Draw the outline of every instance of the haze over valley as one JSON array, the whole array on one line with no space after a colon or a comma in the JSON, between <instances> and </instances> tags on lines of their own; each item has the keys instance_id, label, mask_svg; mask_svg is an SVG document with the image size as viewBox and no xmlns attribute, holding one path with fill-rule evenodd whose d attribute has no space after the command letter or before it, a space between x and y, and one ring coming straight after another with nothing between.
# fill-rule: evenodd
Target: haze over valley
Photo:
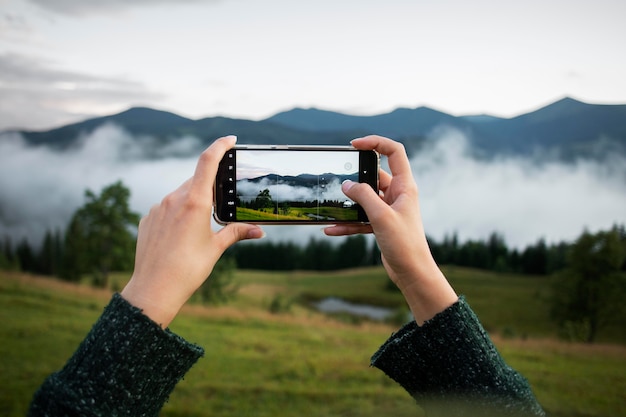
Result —
<instances>
[{"instance_id":1,"label":"haze over valley","mask_svg":"<svg viewBox=\"0 0 626 417\"><path fill-rule=\"evenodd\" d=\"M198 154L216 137L227 134L238 134L240 143L346 144L350 139L368 133L380 133L402 141L410 153L413 172L420 188L422 211L428 234L438 239L456 232L461 239L484 239L493 231L501 233L509 245L520 247L544 238L549 242L575 239L586 227L590 230L605 229L616 223L626 224L626 106L593 105L565 99L545 108L513 119L456 117L425 108L398 110L389 114L367 117L345 115L313 109L296 109L259 122L221 118L192 120L168 113L144 108L86 121L45 132L7 131L0 133L0 236L9 236L15 243L24 237L37 246L47 229L64 229L72 213L82 204L85 188L98 192L104 186L121 179L131 190L131 207L142 214L193 174ZM318 227L265 227L270 239L306 241L310 236L323 237Z\"/></svg>"}]
</instances>

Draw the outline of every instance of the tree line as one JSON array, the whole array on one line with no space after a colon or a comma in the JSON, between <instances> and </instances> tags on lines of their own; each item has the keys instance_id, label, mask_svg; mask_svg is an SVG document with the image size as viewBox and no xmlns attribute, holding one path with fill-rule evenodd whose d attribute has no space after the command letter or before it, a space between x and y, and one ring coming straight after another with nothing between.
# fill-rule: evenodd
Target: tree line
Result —
<instances>
[{"instance_id":1,"label":"tree line","mask_svg":"<svg viewBox=\"0 0 626 417\"><path fill-rule=\"evenodd\" d=\"M109 271L129 271L133 269L136 227L140 217L128 207L129 190L119 182L102 189L100 196L88 190L85 194L86 202L72 217L65 231L57 229L46 232L40 245L34 246L25 239L14 245L9 237L4 237L0 249L0 269L13 269L45 275L55 275L73 282L86 273L93 274L95 283L104 287ZM238 268L265 270L316 270L325 271L381 264L380 252L374 240L368 239L361 234L345 238L340 244L324 238L312 238L306 243L261 241L257 242L243 242L228 249L225 256L234 258ZM501 234L493 232L487 239L460 241L456 233L439 240L428 238L431 251L438 264L460 266L494 271L547 276L564 269L569 263L568 255L572 250L574 243L564 242L548 244L542 239L521 249L509 248ZM611 229L623 239L626 234L624 226L615 226ZM626 264L621 266L622 271L626 268Z\"/></svg>"},{"instance_id":2,"label":"tree line","mask_svg":"<svg viewBox=\"0 0 626 417\"><path fill-rule=\"evenodd\" d=\"M227 250L226 255L234 258L238 268L245 269L285 271L290 270L317 270L322 271L337 270L356 267L380 264L380 252L375 242L370 244L364 235L354 235L347 238L338 244L331 243L328 239L318 239L312 238L304 245L291 242L245 242L232 246Z\"/></svg>"},{"instance_id":3,"label":"tree line","mask_svg":"<svg viewBox=\"0 0 626 417\"><path fill-rule=\"evenodd\" d=\"M591 342L603 326L626 318L626 308L622 301L626 294L626 228L616 225L610 229L594 233L584 231L576 241L548 245L543 238L521 250L508 248L502 235L493 232L486 240L471 240L460 242L456 233L441 240L429 239L431 251L439 264L460 266L549 277L552 290L550 304L552 318L577 339ZM85 194L85 204L75 212L65 230L48 230L39 247L33 247L25 238L15 245L6 237L0 241L0 270L18 270L44 275L50 275L76 282L89 275L94 286L108 287L109 273L113 271L131 271L133 267L137 226L140 216L129 209L130 192L120 181L104 188L100 194L87 190ZM288 242L242 242L229 248L199 292L199 296L205 301L224 300L231 296L235 288L231 282L235 268L279 271L292 270L335 270L381 264L380 251L374 240L356 234L339 241L312 238L304 245Z\"/></svg>"},{"instance_id":4,"label":"tree line","mask_svg":"<svg viewBox=\"0 0 626 417\"><path fill-rule=\"evenodd\" d=\"M244 269L277 270L332 270L380 264L380 250L373 239L370 244L363 235L349 236L342 243L334 244L327 239L318 239L312 238L304 245L291 242L248 242L231 247L226 253L235 257L238 267ZM456 234L446 237L442 240L428 239L431 250L436 261L442 265L452 265L504 272L510 272L533 275L549 275L564 268L567 263L567 254L571 245L565 242L548 245L543 238L521 250L509 248L500 234L493 233L485 240L469 240L461 243Z\"/></svg>"},{"instance_id":5,"label":"tree line","mask_svg":"<svg viewBox=\"0 0 626 417\"><path fill-rule=\"evenodd\" d=\"M498 233L494 232L485 240L470 240L460 243L457 235L447 236L441 241L429 238L429 244L434 258L440 264L461 266L489 270L497 272L509 272L532 275L549 275L564 268L567 263L567 254L572 244L563 242L548 245L542 237L536 243L528 245L523 249L509 248L506 244L504 238Z\"/></svg>"}]
</instances>

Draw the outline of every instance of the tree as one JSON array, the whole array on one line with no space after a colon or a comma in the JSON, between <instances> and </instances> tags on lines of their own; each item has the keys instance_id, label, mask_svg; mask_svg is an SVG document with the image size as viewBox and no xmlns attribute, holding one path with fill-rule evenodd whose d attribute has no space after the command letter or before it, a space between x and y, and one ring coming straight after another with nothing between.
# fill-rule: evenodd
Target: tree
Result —
<instances>
[{"instance_id":1,"label":"tree","mask_svg":"<svg viewBox=\"0 0 626 417\"><path fill-rule=\"evenodd\" d=\"M318 240L312 237L311 237L303 251L302 268L306 270L316 270L325 271L337 269L336 263L335 248L328 240Z\"/></svg>"},{"instance_id":2,"label":"tree","mask_svg":"<svg viewBox=\"0 0 626 417\"><path fill-rule=\"evenodd\" d=\"M601 328L612 321L623 319L624 311L621 303L626 293L626 277L622 269L626 255L623 235L616 226L611 231L592 234L585 231L572 247L569 254L567 267L560 273L555 275L553 282L552 314L562 327L589 343L593 342Z\"/></svg>"},{"instance_id":3,"label":"tree","mask_svg":"<svg viewBox=\"0 0 626 417\"><path fill-rule=\"evenodd\" d=\"M377 239L372 239L372 245L370 253L370 257L371 265L377 266L382 264L381 253L380 249L376 240Z\"/></svg>"},{"instance_id":4,"label":"tree","mask_svg":"<svg viewBox=\"0 0 626 417\"><path fill-rule=\"evenodd\" d=\"M337 257L336 262L333 269L341 269L362 266L368 264L368 259L369 255L367 248L367 241L364 235L355 235L348 237L340 244L336 250L335 256Z\"/></svg>"},{"instance_id":5,"label":"tree","mask_svg":"<svg viewBox=\"0 0 626 417\"><path fill-rule=\"evenodd\" d=\"M13 249L10 238L6 236L3 241L1 250L0 251L0 270L20 270L20 265L19 260L16 254Z\"/></svg>"},{"instance_id":6,"label":"tree","mask_svg":"<svg viewBox=\"0 0 626 417\"><path fill-rule=\"evenodd\" d=\"M493 232L490 236L488 240L487 246L489 254L489 263L488 267L490 270L505 271L509 268L508 263L509 252L503 236L497 232Z\"/></svg>"},{"instance_id":7,"label":"tree","mask_svg":"<svg viewBox=\"0 0 626 417\"><path fill-rule=\"evenodd\" d=\"M223 256L217 262L208 278L200 287L198 293L203 303L212 303L214 304L228 301L235 296L239 288L233 281L236 268L236 263L234 257L230 256Z\"/></svg>"},{"instance_id":8,"label":"tree","mask_svg":"<svg viewBox=\"0 0 626 417\"><path fill-rule=\"evenodd\" d=\"M32 248L28 241L24 237L18 245L15 251L16 256L19 264L22 271L31 272L36 272L37 266L36 257Z\"/></svg>"},{"instance_id":9,"label":"tree","mask_svg":"<svg viewBox=\"0 0 626 417\"><path fill-rule=\"evenodd\" d=\"M64 276L69 279L77 281L83 273L92 273L95 285L102 287L107 287L109 274L112 270L128 270L132 269L134 258L135 236L134 230L138 224L140 216L130 210L129 203L130 191L119 181L104 188L99 196L89 190L85 191L86 204L76 211L71 220L66 234Z\"/></svg>"},{"instance_id":10,"label":"tree","mask_svg":"<svg viewBox=\"0 0 626 417\"><path fill-rule=\"evenodd\" d=\"M63 259L61 266L60 277L69 281L75 282L79 281L83 273L89 270L89 262L85 245L85 238L86 232L84 228L83 222L80 221L78 216L74 214L66 230L64 246Z\"/></svg>"},{"instance_id":11,"label":"tree","mask_svg":"<svg viewBox=\"0 0 626 417\"><path fill-rule=\"evenodd\" d=\"M38 257L37 268L37 272L46 275L57 275L60 271L60 267L62 260L62 251L61 234L58 228L54 233L49 230L46 231Z\"/></svg>"},{"instance_id":12,"label":"tree","mask_svg":"<svg viewBox=\"0 0 626 417\"><path fill-rule=\"evenodd\" d=\"M542 238L535 245L528 246L521 255L521 264L522 272L527 274L544 275L548 273L548 250L544 239Z\"/></svg>"},{"instance_id":13,"label":"tree","mask_svg":"<svg viewBox=\"0 0 626 417\"><path fill-rule=\"evenodd\" d=\"M272 208L274 204L270 193L269 189L264 189L258 194L253 203L252 208L256 210L267 208Z\"/></svg>"}]
</instances>

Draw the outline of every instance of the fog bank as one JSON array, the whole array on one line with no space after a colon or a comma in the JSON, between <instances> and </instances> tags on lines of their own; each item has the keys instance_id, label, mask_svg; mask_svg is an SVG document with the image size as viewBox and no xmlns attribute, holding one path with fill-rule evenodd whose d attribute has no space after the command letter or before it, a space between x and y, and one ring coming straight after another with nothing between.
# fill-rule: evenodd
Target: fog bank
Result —
<instances>
[{"instance_id":1,"label":"fog bank","mask_svg":"<svg viewBox=\"0 0 626 417\"><path fill-rule=\"evenodd\" d=\"M412 158L411 164L420 189L422 211L427 233L437 239L456 232L461 239L485 239L493 230L501 233L510 246L520 247L536 242L541 236L549 242L574 239L586 228L592 230L605 229L616 223L626 223L626 161L620 157L605 164L589 161L580 161L571 165L549 160L540 161L520 158L502 158L491 160L477 160L468 156L467 140L459 132L443 129L432 143ZM44 147L28 147L21 137L8 133L0 134L0 236L10 235L14 243L25 237L38 246L47 228L64 230L71 215L84 201L84 191L88 188L98 193L105 186L121 179L131 190L131 207L142 214L193 174L197 156L189 157L187 151L198 147L198 141L191 137L184 137L157 151L158 159L146 160L140 143L146 143L145 138L138 140L116 126L104 125L82 140L82 145L73 150L60 153ZM305 241L311 236L323 238L320 226L274 226L265 228L270 239Z\"/></svg>"},{"instance_id":2,"label":"fog bank","mask_svg":"<svg viewBox=\"0 0 626 417\"><path fill-rule=\"evenodd\" d=\"M614 223L626 224L626 159L616 156L604 163L583 159L569 165L537 154L533 159L509 157L502 157L490 160L477 160L469 156L468 141L459 131L443 129L429 147L412 158L411 165L420 189L420 200L427 233L437 239L456 232L462 240L479 238L484 239L493 231L501 232L509 246L522 247L535 242L540 238L545 238L547 242L570 241L578 237L586 227L590 231L610 228Z\"/></svg>"}]
</instances>

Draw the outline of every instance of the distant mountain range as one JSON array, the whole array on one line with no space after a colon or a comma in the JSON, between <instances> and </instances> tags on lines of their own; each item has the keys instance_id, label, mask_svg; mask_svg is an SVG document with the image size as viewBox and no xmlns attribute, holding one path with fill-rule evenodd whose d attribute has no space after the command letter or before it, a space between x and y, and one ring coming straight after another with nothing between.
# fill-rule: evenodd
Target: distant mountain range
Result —
<instances>
[{"instance_id":1,"label":"distant mountain range","mask_svg":"<svg viewBox=\"0 0 626 417\"><path fill-rule=\"evenodd\" d=\"M415 152L427 142L437 138L437 128L446 127L458 130L468 137L473 151L480 156L550 154L566 160L581 158L601 159L614 154L626 155L626 105L602 105L585 103L569 98L565 98L538 110L512 118L502 118L486 115L457 117L426 107L412 109L400 108L389 113L371 116L356 116L315 109L295 109L277 114L267 119L259 121L215 117L192 120L172 113L146 108L133 108L118 114L95 118L46 131L20 131L28 144L34 146L47 146L60 150L71 148L80 138L106 123L114 123L138 138L151 138L150 146L165 145L184 136L193 136L199 138L202 148L219 136L236 133L240 143L261 144L346 144L350 139L367 134L380 134L403 142L409 153Z\"/></svg>"},{"instance_id":2,"label":"distant mountain range","mask_svg":"<svg viewBox=\"0 0 626 417\"><path fill-rule=\"evenodd\" d=\"M358 181L358 172L349 175L328 173L318 175L310 174L302 174L295 176L284 176L276 174L270 174L243 180L254 183L259 183L265 180L272 184L283 184L295 187L301 187L312 188L325 185L335 180L339 183L341 183L346 180Z\"/></svg>"}]
</instances>

